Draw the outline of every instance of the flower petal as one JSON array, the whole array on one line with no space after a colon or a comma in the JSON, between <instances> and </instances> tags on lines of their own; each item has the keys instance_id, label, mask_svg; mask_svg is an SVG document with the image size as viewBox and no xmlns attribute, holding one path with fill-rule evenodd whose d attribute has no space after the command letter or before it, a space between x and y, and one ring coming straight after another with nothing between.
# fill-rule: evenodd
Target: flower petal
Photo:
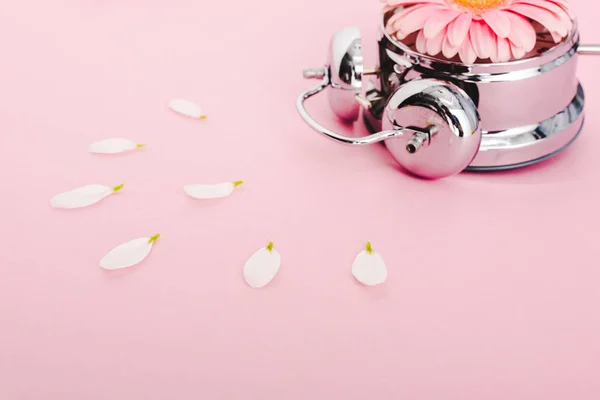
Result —
<instances>
[{"instance_id":1,"label":"flower petal","mask_svg":"<svg viewBox=\"0 0 600 400\"><path fill-rule=\"evenodd\" d=\"M415 7L414 11L406 13L400 18L399 18L393 23L392 27L397 30L402 32L406 36L418 30L422 29L427 21L439 8L434 6L426 6L422 7Z\"/></svg>"},{"instance_id":2,"label":"flower petal","mask_svg":"<svg viewBox=\"0 0 600 400\"><path fill-rule=\"evenodd\" d=\"M568 25L561 21L560 17L548 10L531 5L519 3L520 4L512 4L509 9L516 13L517 13L536 21L546 27L548 31L552 31L557 33L564 37L568 34Z\"/></svg>"},{"instance_id":3,"label":"flower petal","mask_svg":"<svg viewBox=\"0 0 600 400\"><path fill-rule=\"evenodd\" d=\"M207 117L205 115L202 111L196 104L187 100L179 99L174 99L169 102L169 108L176 112L186 116L198 119L203 119Z\"/></svg>"},{"instance_id":4,"label":"flower petal","mask_svg":"<svg viewBox=\"0 0 600 400\"><path fill-rule=\"evenodd\" d=\"M453 21L452 21L448 28L448 35L449 43L453 46L461 46L468 35L470 26L472 21L472 15L469 13L463 13Z\"/></svg>"},{"instance_id":5,"label":"flower petal","mask_svg":"<svg viewBox=\"0 0 600 400\"><path fill-rule=\"evenodd\" d=\"M518 59L522 59L528 52L524 49L515 45L516 44L511 43L511 51L513 55L514 58L518 60Z\"/></svg>"},{"instance_id":6,"label":"flower petal","mask_svg":"<svg viewBox=\"0 0 600 400\"><path fill-rule=\"evenodd\" d=\"M272 281L278 272L281 264L281 257L277 250L273 248L273 243L271 242L267 246L256 251L245 263L243 271L245 281L250 287L257 288L262 288Z\"/></svg>"},{"instance_id":7,"label":"flower petal","mask_svg":"<svg viewBox=\"0 0 600 400\"><path fill-rule=\"evenodd\" d=\"M574 18L577 13L574 10L574 4L570 3L569 0L549 0L553 3L561 7L567 14L571 19L575 19Z\"/></svg>"},{"instance_id":8,"label":"flower petal","mask_svg":"<svg viewBox=\"0 0 600 400\"><path fill-rule=\"evenodd\" d=\"M564 25L569 31L572 27L572 20L570 15L568 11L563 6L548 0L518 0L517 3L523 4L527 4L550 11L555 14L556 17L563 22Z\"/></svg>"},{"instance_id":9,"label":"flower petal","mask_svg":"<svg viewBox=\"0 0 600 400\"><path fill-rule=\"evenodd\" d=\"M360 252L355 259L352 266L352 273L357 280L361 283L368 286L375 286L384 283L387 278L387 268L385 263L380 254L372 250L370 243L367 243L366 249Z\"/></svg>"},{"instance_id":10,"label":"flower petal","mask_svg":"<svg viewBox=\"0 0 600 400\"><path fill-rule=\"evenodd\" d=\"M454 10L441 10L431 16L426 23L423 30L426 38L431 39L435 37L450 23L462 13Z\"/></svg>"},{"instance_id":11,"label":"flower petal","mask_svg":"<svg viewBox=\"0 0 600 400\"><path fill-rule=\"evenodd\" d=\"M459 55L461 60L464 64L470 65L474 64L477 58L477 54L476 54L470 39L468 36L464 41L459 51Z\"/></svg>"},{"instance_id":12,"label":"flower petal","mask_svg":"<svg viewBox=\"0 0 600 400\"><path fill-rule=\"evenodd\" d=\"M420 30L418 36L417 36L415 45L417 49L417 51L421 53L426 54L426 46L427 40L424 35L423 30Z\"/></svg>"},{"instance_id":13,"label":"flower petal","mask_svg":"<svg viewBox=\"0 0 600 400\"><path fill-rule=\"evenodd\" d=\"M444 4L443 0L383 0L382 2L387 4L389 6L394 7L407 5L418 4L439 4L443 5Z\"/></svg>"},{"instance_id":14,"label":"flower petal","mask_svg":"<svg viewBox=\"0 0 600 400\"><path fill-rule=\"evenodd\" d=\"M406 18L415 12L423 8L428 8L430 5L416 5L402 9L391 16L387 22L386 26L386 30L390 35L398 31L401 31L401 22L406 20Z\"/></svg>"},{"instance_id":15,"label":"flower petal","mask_svg":"<svg viewBox=\"0 0 600 400\"><path fill-rule=\"evenodd\" d=\"M483 14L482 17L489 27L495 32L498 37L503 38L508 38L511 28L510 18L508 17L507 12L500 10L495 10Z\"/></svg>"},{"instance_id":16,"label":"flower petal","mask_svg":"<svg viewBox=\"0 0 600 400\"><path fill-rule=\"evenodd\" d=\"M537 36L535 30L530 22L522 16L512 13L507 13L507 15L511 21L511 30L508 39L517 46L523 48L527 52L533 50L537 41Z\"/></svg>"},{"instance_id":17,"label":"flower petal","mask_svg":"<svg viewBox=\"0 0 600 400\"><path fill-rule=\"evenodd\" d=\"M185 193L194 198L199 199L212 199L226 197L232 194L235 187L239 186L244 182L240 181L237 181L235 182L230 182L215 184L193 184L184 186Z\"/></svg>"},{"instance_id":18,"label":"flower petal","mask_svg":"<svg viewBox=\"0 0 600 400\"><path fill-rule=\"evenodd\" d=\"M443 30L438 33L438 35L432 38L427 40L426 45L427 53L430 55L435 56L439 54L442 50L442 47L444 39L446 35L446 28L443 29Z\"/></svg>"},{"instance_id":19,"label":"flower petal","mask_svg":"<svg viewBox=\"0 0 600 400\"><path fill-rule=\"evenodd\" d=\"M562 39L562 38L558 33L554 32L550 32L551 35L555 43L559 43Z\"/></svg>"},{"instance_id":20,"label":"flower petal","mask_svg":"<svg viewBox=\"0 0 600 400\"><path fill-rule=\"evenodd\" d=\"M72 209L86 207L94 204L121 189L123 185L116 186L112 188L104 185L96 184L93 184L84 186L56 195L51 199L50 203L53 208Z\"/></svg>"},{"instance_id":21,"label":"flower petal","mask_svg":"<svg viewBox=\"0 0 600 400\"><path fill-rule=\"evenodd\" d=\"M154 243L161 235L158 234L151 237L147 237L135 239L122 244L114 248L101 259L100 264L101 267L108 270L114 270L126 268L136 265L145 259L150 253Z\"/></svg>"},{"instance_id":22,"label":"flower petal","mask_svg":"<svg viewBox=\"0 0 600 400\"><path fill-rule=\"evenodd\" d=\"M490 58L494 52L494 48L496 45L496 36L486 23L474 21L471 26L470 32L469 33L472 45L478 57L482 59Z\"/></svg>"},{"instance_id":23,"label":"flower petal","mask_svg":"<svg viewBox=\"0 0 600 400\"><path fill-rule=\"evenodd\" d=\"M110 138L92 143L89 147L89 152L99 154L115 154L124 152L143 147L143 144L138 144L128 139L122 138Z\"/></svg>"},{"instance_id":24,"label":"flower petal","mask_svg":"<svg viewBox=\"0 0 600 400\"><path fill-rule=\"evenodd\" d=\"M407 35L405 34L401 31L397 31L393 34L397 40L401 41L405 39Z\"/></svg>"},{"instance_id":25,"label":"flower petal","mask_svg":"<svg viewBox=\"0 0 600 400\"><path fill-rule=\"evenodd\" d=\"M491 61L498 62L508 62L511 58L511 52L510 43L508 39L502 38L498 38L497 43L497 50L496 59Z\"/></svg>"},{"instance_id":26,"label":"flower petal","mask_svg":"<svg viewBox=\"0 0 600 400\"><path fill-rule=\"evenodd\" d=\"M442 53L447 59L451 59L455 57L458 53L460 46L454 46L449 42L449 38L446 34L442 47Z\"/></svg>"}]
</instances>

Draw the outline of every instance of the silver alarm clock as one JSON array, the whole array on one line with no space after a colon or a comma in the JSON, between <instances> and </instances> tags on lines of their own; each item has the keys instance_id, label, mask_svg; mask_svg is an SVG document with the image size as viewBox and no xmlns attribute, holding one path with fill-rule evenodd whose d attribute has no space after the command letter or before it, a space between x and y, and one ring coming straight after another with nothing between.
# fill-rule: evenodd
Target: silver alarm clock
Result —
<instances>
[{"instance_id":1,"label":"silver alarm clock","mask_svg":"<svg viewBox=\"0 0 600 400\"><path fill-rule=\"evenodd\" d=\"M558 44L540 37L541 45L523 59L504 63L482 63L470 65L420 54L411 42L400 42L386 33L385 24L397 9L382 14L378 34L378 66L368 69L364 68L361 34L359 28L352 26L340 30L331 38L328 62L321 68L304 70L305 78L321 80L319 84L301 94L297 101L297 108L302 118L316 131L331 139L349 145L364 145L383 143L396 161L415 176L432 179L444 178L464 171L485 171L509 169L530 165L551 157L566 148L579 136L584 122L584 91L576 76L579 55L600 55L600 45L581 45L576 23L568 36ZM323 91L327 92L330 107L336 116L351 123L361 118L372 134L365 137L351 137L334 132L324 127L311 117L304 105L306 100Z\"/></svg>"}]
</instances>

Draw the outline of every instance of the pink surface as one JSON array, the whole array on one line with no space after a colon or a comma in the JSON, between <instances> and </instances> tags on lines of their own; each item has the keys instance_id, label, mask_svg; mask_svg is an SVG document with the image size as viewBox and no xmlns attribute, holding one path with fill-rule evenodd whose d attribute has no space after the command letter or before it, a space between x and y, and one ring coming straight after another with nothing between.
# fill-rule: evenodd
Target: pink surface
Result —
<instances>
[{"instance_id":1,"label":"pink surface","mask_svg":"<svg viewBox=\"0 0 600 400\"><path fill-rule=\"evenodd\" d=\"M439 182L418 181L399 172L383 148L356 149L338 145L313 133L300 119L293 104L298 93L312 83L301 79L301 69L323 64L329 36L342 25L360 24L372 60L379 5L378 1L308 0L301 2L110 1L4 1L0 8L0 122L1 126L0 175L2 181L0 243L0 400L198 399L600 399L600 278L598 237L600 192L598 185L600 130L600 58L581 58L580 77L587 91L588 115L584 134L568 152L542 165L517 172L488 175L465 174ZM131 270L108 274L97 266L102 255L119 243L158 232L163 234L147 261ZM248 288L241 277L244 260L271 238L282 255L282 269L270 286L260 291ZM48 203L53 194L89 183L117 184L125 181L126 189L91 208L72 212L52 210ZM389 279L382 287L367 289L354 282L350 264L368 239L383 256L389 267ZM202 203L185 197L183 184L240 180L247 182L227 199ZM90 141L121 135L148 144L147 149L120 157L96 157L85 152ZM205 122L180 118L165 107L172 97L184 97L203 105L209 117ZM587 1L579 20L584 41L600 41L597 2ZM310 108L330 126L336 126L322 99L315 99Z\"/></svg>"}]
</instances>

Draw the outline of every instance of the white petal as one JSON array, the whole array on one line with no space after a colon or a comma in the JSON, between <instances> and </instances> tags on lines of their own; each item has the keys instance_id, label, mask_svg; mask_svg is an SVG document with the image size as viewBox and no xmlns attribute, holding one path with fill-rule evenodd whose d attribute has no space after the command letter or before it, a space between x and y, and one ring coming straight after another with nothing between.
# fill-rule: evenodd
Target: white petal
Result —
<instances>
[{"instance_id":1,"label":"white petal","mask_svg":"<svg viewBox=\"0 0 600 400\"><path fill-rule=\"evenodd\" d=\"M91 184L68 191L57 195L52 198L50 202L51 206L55 208L70 209L85 207L96 203L119 190L124 186L120 185L113 188L104 185L96 184Z\"/></svg>"},{"instance_id":2,"label":"white petal","mask_svg":"<svg viewBox=\"0 0 600 400\"><path fill-rule=\"evenodd\" d=\"M92 143L89 147L89 152L93 153L102 154L114 154L132 150L138 148L143 147L143 144L138 144L128 139L120 138L109 138L104 140L103 140Z\"/></svg>"},{"instance_id":3,"label":"white petal","mask_svg":"<svg viewBox=\"0 0 600 400\"><path fill-rule=\"evenodd\" d=\"M358 254L354 261L352 268L352 272L356 279L363 284L369 286L375 286L386 281L387 277L387 268L384 261L381 256L381 255L374 251L370 250L370 245L369 243L367 249Z\"/></svg>"},{"instance_id":4,"label":"white petal","mask_svg":"<svg viewBox=\"0 0 600 400\"><path fill-rule=\"evenodd\" d=\"M135 239L117 246L104 256L100 262L101 267L108 270L115 270L130 267L139 263L149 255L154 243L160 235L154 235L156 236Z\"/></svg>"},{"instance_id":5,"label":"white petal","mask_svg":"<svg viewBox=\"0 0 600 400\"><path fill-rule=\"evenodd\" d=\"M225 197L231 195L233 192L235 187L240 185L244 182L240 181L232 182L214 184L195 184L184 186L185 193L194 198L199 199L212 199Z\"/></svg>"},{"instance_id":6,"label":"white petal","mask_svg":"<svg viewBox=\"0 0 600 400\"><path fill-rule=\"evenodd\" d=\"M197 105L189 101L181 99L174 99L169 102L169 107L174 111L181 114L189 117L201 119L206 118L205 114L202 111Z\"/></svg>"},{"instance_id":7,"label":"white petal","mask_svg":"<svg viewBox=\"0 0 600 400\"><path fill-rule=\"evenodd\" d=\"M244 266L244 279L249 286L253 288L261 288L271 282L278 272L281 264L281 258L277 250L272 247L272 242L268 246L260 249L251 256L246 262Z\"/></svg>"}]
</instances>

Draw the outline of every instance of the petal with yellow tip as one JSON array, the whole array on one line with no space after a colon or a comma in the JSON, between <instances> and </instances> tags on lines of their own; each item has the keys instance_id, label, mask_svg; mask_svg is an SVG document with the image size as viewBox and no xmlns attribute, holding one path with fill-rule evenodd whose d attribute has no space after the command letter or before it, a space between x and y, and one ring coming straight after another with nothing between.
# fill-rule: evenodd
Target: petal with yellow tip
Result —
<instances>
[{"instance_id":1,"label":"petal with yellow tip","mask_svg":"<svg viewBox=\"0 0 600 400\"><path fill-rule=\"evenodd\" d=\"M99 184L90 184L65 192L56 195L51 199L50 203L53 208L68 209L73 209L85 207L92 205L120 190L123 188L122 184L117 186L111 187Z\"/></svg>"},{"instance_id":2,"label":"petal with yellow tip","mask_svg":"<svg viewBox=\"0 0 600 400\"><path fill-rule=\"evenodd\" d=\"M368 242L365 249L358 254L355 259L352 266L352 273L359 282L367 286L375 286L384 283L387 278L387 267L381 255L373 250L370 242Z\"/></svg>"},{"instance_id":3,"label":"petal with yellow tip","mask_svg":"<svg viewBox=\"0 0 600 400\"><path fill-rule=\"evenodd\" d=\"M210 199L221 198L226 197L232 194L235 188L243 183L243 181L237 181L235 182L230 182L214 184L193 184L184 186L185 193L192 197L196 199Z\"/></svg>"},{"instance_id":4,"label":"petal with yellow tip","mask_svg":"<svg viewBox=\"0 0 600 400\"><path fill-rule=\"evenodd\" d=\"M90 145L88 149L90 153L101 154L116 154L134 150L145 146L143 144L139 144L128 139L122 138L109 138L99 141L95 142Z\"/></svg>"},{"instance_id":5,"label":"petal with yellow tip","mask_svg":"<svg viewBox=\"0 0 600 400\"><path fill-rule=\"evenodd\" d=\"M176 112L185 116L197 119L205 119L206 117L202 110L194 103L190 101L182 99L173 99L168 104L170 109Z\"/></svg>"},{"instance_id":6,"label":"petal with yellow tip","mask_svg":"<svg viewBox=\"0 0 600 400\"><path fill-rule=\"evenodd\" d=\"M278 251L273 246L272 242L260 249L253 254L245 263L243 272L246 283L253 288L261 288L267 285L274 279L280 268L281 262L281 257Z\"/></svg>"},{"instance_id":7,"label":"petal with yellow tip","mask_svg":"<svg viewBox=\"0 0 600 400\"><path fill-rule=\"evenodd\" d=\"M127 268L138 264L146 258L150 253L155 242L161 236L158 234L151 237L144 237L135 239L122 244L115 247L102 258L100 262L100 265L103 269L112 270Z\"/></svg>"}]
</instances>

